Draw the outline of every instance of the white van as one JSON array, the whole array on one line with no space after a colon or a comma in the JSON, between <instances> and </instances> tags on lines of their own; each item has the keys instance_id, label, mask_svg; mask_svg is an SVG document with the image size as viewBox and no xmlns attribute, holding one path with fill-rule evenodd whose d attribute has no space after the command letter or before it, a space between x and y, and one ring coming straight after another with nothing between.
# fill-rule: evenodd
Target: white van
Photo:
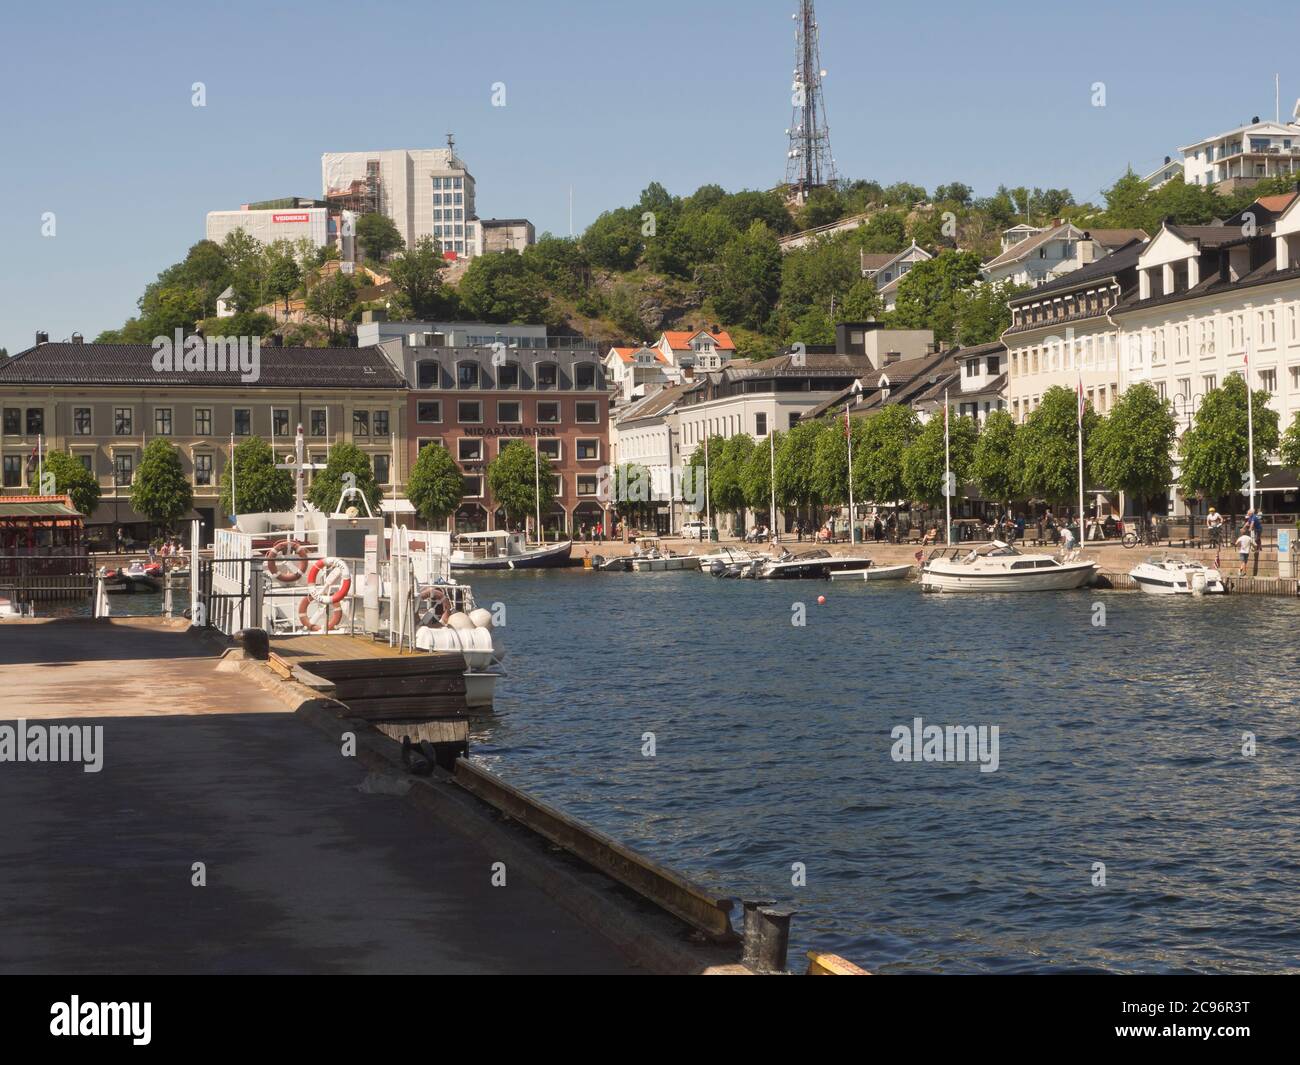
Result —
<instances>
[{"instance_id":1,"label":"white van","mask_svg":"<svg viewBox=\"0 0 1300 1065\"><path fill-rule=\"evenodd\" d=\"M698 540L703 540L707 539L707 527L705 522L700 520L689 521L684 522L679 535L684 538Z\"/></svg>"}]
</instances>

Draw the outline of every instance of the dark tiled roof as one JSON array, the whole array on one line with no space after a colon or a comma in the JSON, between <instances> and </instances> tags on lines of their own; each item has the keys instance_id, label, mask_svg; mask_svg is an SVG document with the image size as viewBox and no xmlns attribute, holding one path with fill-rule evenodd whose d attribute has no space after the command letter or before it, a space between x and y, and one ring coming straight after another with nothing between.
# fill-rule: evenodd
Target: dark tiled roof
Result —
<instances>
[{"instance_id":1,"label":"dark tiled roof","mask_svg":"<svg viewBox=\"0 0 1300 1065\"><path fill-rule=\"evenodd\" d=\"M1139 238L1135 238L1108 255L1051 281L1018 294L1008 301L1012 306L1033 303L1045 295L1052 295L1075 290L1098 280L1111 277L1123 270L1136 267L1139 258L1147 243Z\"/></svg>"},{"instance_id":2,"label":"dark tiled roof","mask_svg":"<svg viewBox=\"0 0 1300 1065\"><path fill-rule=\"evenodd\" d=\"M147 345L46 343L16 354L0 366L0 384L146 385L172 387L198 386L227 387L242 385L240 369L180 371L154 370L154 348ZM406 384L378 347L333 348L274 347L264 342L259 351L260 375L256 381L246 383L256 387L331 389L339 388L398 389Z\"/></svg>"},{"instance_id":3,"label":"dark tiled roof","mask_svg":"<svg viewBox=\"0 0 1300 1065\"><path fill-rule=\"evenodd\" d=\"M1232 291L1300 278L1300 265L1281 271L1277 270L1275 259L1271 258L1254 270L1235 281L1224 281L1215 273L1206 278L1193 288L1166 295L1154 296L1145 300L1139 299L1135 291L1116 306L1115 313L1139 310Z\"/></svg>"}]
</instances>

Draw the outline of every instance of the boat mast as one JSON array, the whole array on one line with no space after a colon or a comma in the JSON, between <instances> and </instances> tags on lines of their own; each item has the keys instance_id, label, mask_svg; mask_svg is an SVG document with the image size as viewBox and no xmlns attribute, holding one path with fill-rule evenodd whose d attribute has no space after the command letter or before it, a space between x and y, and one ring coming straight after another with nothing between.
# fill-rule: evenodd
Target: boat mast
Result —
<instances>
[{"instance_id":1,"label":"boat mast","mask_svg":"<svg viewBox=\"0 0 1300 1065\"><path fill-rule=\"evenodd\" d=\"M850 408L851 399L845 406L845 431L848 449L848 479L849 519L850 543L856 545L856 534L855 511L852 481L852 469L853 463L851 433Z\"/></svg>"}]
</instances>

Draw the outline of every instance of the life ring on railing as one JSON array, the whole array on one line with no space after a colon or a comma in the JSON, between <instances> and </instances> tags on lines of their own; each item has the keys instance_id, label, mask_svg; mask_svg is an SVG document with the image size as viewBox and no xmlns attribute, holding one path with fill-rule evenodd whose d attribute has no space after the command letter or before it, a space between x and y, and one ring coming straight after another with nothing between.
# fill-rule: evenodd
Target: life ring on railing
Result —
<instances>
[{"instance_id":1,"label":"life ring on railing","mask_svg":"<svg viewBox=\"0 0 1300 1065\"><path fill-rule=\"evenodd\" d=\"M307 545L298 543L290 538L278 542L268 549L265 555L264 566L267 574L284 583L296 583L307 571L309 559L309 549ZM278 561L281 550L288 552L296 552L297 560L289 560L288 568L282 567Z\"/></svg>"},{"instance_id":2,"label":"life ring on railing","mask_svg":"<svg viewBox=\"0 0 1300 1065\"><path fill-rule=\"evenodd\" d=\"M450 598L442 587L435 585L422 589L416 598L417 605L427 600L438 624L444 626L454 609Z\"/></svg>"},{"instance_id":3,"label":"life ring on railing","mask_svg":"<svg viewBox=\"0 0 1300 1065\"><path fill-rule=\"evenodd\" d=\"M307 594L302 597L298 606L298 617L303 627L310 631L329 631L338 627L342 620L342 604L351 589L351 575L347 564L341 559L331 557L313 561L306 574L307 583L311 586ZM326 609L323 626L315 623L309 618L309 610L313 604L323 605ZM333 587L337 580L337 589Z\"/></svg>"}]
</instances>

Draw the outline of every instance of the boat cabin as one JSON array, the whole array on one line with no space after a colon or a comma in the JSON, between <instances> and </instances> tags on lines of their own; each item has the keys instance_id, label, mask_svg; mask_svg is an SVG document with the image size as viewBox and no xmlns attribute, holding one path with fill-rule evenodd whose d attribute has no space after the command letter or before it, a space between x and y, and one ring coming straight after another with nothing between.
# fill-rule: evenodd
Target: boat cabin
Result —
<instances>
[{"instance_id":1,"label":"boat cabin","mask_svg":"<svg viewBox=\"0 0 1300 1065\"><path fill-rule=\"evenodd\" d=\"M453 546L453 557L457 559L488 559L517 557L529 551L525 533L501 530L491 531L463 533L456 536Z\"/></svg>"}]
</instances>

